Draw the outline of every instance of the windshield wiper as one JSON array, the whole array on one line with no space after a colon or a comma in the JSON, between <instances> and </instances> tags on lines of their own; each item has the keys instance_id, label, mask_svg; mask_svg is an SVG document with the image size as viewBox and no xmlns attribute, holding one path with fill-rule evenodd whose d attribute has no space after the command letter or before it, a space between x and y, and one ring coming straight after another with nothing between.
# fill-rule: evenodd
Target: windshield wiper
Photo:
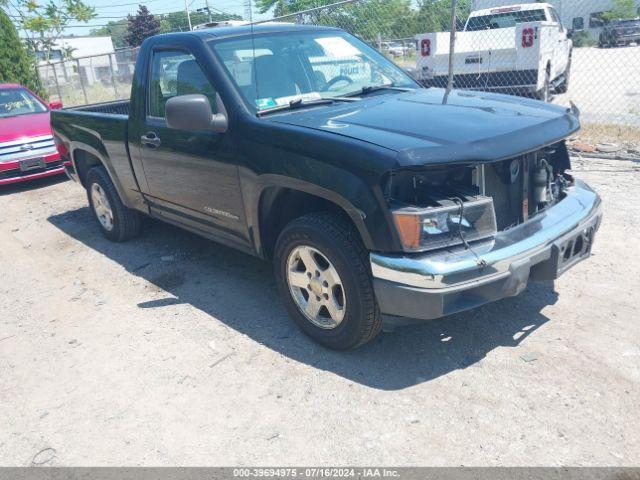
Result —
<instances>
[{"instance_id":1,"label":"windshield wiper","mask_svg":"<svg viewBox=\"0 0 640 480\"><path fill-rule=\"evenodd\" d=\"M388 84L386 85L375 85L365 86L360 89L356 91L345 94L344 97L349 97L366 95L373 92L381 90L389 90L405 92L412 90L410 88L402 87L397 87L393 84Z\"/></svg>"},{"instance_id":2,"label":"windshield wiper","mask_svg":"<svg viewBox=\"0 0 640 480\"><path fill-rule=\"evenodd\" d=\"M265 114L286 110L292 110L305 107L309 107L328 104L332 104L338 102L351 102L358 101L358 99L343 97L324 97L312 100L306 100L299 98L292 100L287 104L280 105L258 111L256 115L261 116Z\"/></svg>"}]
</instances>

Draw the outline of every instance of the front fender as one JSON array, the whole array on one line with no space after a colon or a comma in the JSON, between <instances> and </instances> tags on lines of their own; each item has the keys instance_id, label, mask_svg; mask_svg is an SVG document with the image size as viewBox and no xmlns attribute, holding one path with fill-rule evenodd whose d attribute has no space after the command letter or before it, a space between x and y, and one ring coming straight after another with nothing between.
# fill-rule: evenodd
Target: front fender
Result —
<instances>
[{"instance_id":1,"label":"front fender","mask_svg":"<svg viewBox=\"0 0 640 480\"><path fill-rule=\"evenodd\" d=\"M381 204L372 192L371 188L366 186L361 179L353 179L351 191L343 193L331 188L304 180L276 174L266 174L255 177L246 171L240 174L248 228L258 254L263 257L262 233L267 227L261 224L260 208L264 193L274 188L287 189L312 195L328 201L336 205L348 215L358 231L365 247L371 251L391 249L387 246L392 243L393 235Z\"/></svg>"}]
</instances>

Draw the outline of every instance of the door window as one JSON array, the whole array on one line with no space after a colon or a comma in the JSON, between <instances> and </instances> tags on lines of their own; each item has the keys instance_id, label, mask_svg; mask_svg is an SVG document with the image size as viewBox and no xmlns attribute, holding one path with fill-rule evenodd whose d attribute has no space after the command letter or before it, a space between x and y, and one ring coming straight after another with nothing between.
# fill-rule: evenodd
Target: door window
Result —
<instances>
[{"instance_id":1,"label":"door window","mask_svg":"<svg viewBox=\"0 0 640 480\"><path fill-rule=\"evenodd\" d=\"M574 18L573 19L572 26L573 30L578 31L582 31L584 28L584 18L582 17L576 17Z\"/></svg>"},{"instance_id":2,"label":"door window","mask_svg":"<svg viewBox=\"0 0 640 480\"><path fill-rule=\"evenodd\" d=\"M589 21L589 27L592 28L598 28L604 26L606 23L603 16L605 12L594 12L590 14Z\"/></svg>"},{"instance_id":3,"label":"door window","mask_svg":"<svg viewBox=\"0 0 640 480\"><path fill-rule=\"evenodd\" d=\"M208 98L214 113L216 112L216 93L214 88L207 78L194 56L183 51L161 50L153 53L148 92L149 98L147 104L147 116L164 118L165 112L165 106L167 101L175 96L191 94L203 94Z\"/></svg>"}]
</instances>

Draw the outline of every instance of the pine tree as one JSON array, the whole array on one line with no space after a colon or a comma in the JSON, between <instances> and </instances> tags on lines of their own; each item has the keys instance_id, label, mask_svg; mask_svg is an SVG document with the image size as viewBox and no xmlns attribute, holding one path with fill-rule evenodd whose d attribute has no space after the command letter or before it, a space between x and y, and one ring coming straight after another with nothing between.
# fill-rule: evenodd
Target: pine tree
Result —
<instances>
[{"instance_id":1,"label":"pine tree","mask_svg":"<svg viewBox=\"0 0 640 480\"><path fill-rule=\"evenodd\" d=\"M139 4L139 8L135 16L128 15L127 18L128 24L125 39L130 46L135 47L140 46L145 39L158 33L159 33L161 26L160 21L150 14L146 6Z\"/></svg>"},{"instance_id":2,"label":"pine tree","mask_svg":"<svg viewBox=\"0 0 640 480\"><path fill-rule=\"evenodd\" d=\"M35 60L28 55L25 47L21 41L14 25L4 11L0 9L0 83L17 83L27 87L41 95L43 94L43 90L35 65Z\"/></svg>"}]
</instances>

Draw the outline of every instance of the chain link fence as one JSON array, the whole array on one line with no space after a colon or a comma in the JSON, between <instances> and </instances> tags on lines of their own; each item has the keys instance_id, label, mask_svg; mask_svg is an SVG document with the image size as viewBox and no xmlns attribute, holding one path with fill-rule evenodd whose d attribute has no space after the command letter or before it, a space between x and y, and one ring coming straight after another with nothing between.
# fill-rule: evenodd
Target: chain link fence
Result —
<instances>
[{"instance_id":1,"label":"chain link fence","mask_svg":"<svg viewBox=\"0 0 640 480\"><path fill-rule=\"evenodd\" d=\"M48 63L38 66L38 72L50 99L62 101L65 106L73 106L110 101L129 98L138 48L118 50L110 54L83 57Z\"/></svg>"},{"instance_id":2,"label":"chain link fence","mask_svg":"<svg viewBox=\"0 0 640 480\"><path fill-rule=\"evenodd\" d=\"M430 3L391 2L383 0L345 0L261 21L256 24L272 21L339 27L355 35L380 51L427 86L443 87L447 85L450 63L452 68L453 88L497 92L537 98L566 106L575 105L581 110L583 123L633 128L632 132L639 133L640 123L640 21L615 21L594 28L581 17L573 17L566 3L562 10L539 3L532 3L513 8L499 6L512 1L476 0L472 3L488 8L468 14L470 9L459 7L456 21L455 52L451 61L449 56L451 15L450 3L445 9L423 8ZM40 67L40 73L52 99L60 99L67 106L128 98L137 49L131 49L100 56L81 58Z\"/></svg>"},{"instance_id":3,"label":"chain link fence","mask_svg":"<svg viewBox=\"0 0 640 480\"><path fill-rule=\"evenodd\" d=\"M614 126L633 126L634 132L640 134L640 69L640 19L627 21L612 20L607 25L599 24L593 28L578 21L580 16L562 19L557 9L536 2L516 7L502 7L501 4L514 4L512 0L476 0L475 4L481 4L486 9L469 13L459 11L456 19L455 50L451 64L454 88L496 92L541 99L569 107L573 103L579 108L585 123ZM400 18L382 2L369 0L348 0L308 11L282 16L275 20L304 24L329 25L345 29L374 46L399 65L409 71L425 86L446 87L449 73L450 33L421 27L429 25L445 30L452 18L436 10L415 12L414 18ZM565 2L565 14L572 15ZM580 9L575 15L587 15ZM578 30L570 28L575 25L583 28ZM590 2L576 0L580 5ZM393 34L404 33L402 37Z\"/></svg>"}]
</instances>

